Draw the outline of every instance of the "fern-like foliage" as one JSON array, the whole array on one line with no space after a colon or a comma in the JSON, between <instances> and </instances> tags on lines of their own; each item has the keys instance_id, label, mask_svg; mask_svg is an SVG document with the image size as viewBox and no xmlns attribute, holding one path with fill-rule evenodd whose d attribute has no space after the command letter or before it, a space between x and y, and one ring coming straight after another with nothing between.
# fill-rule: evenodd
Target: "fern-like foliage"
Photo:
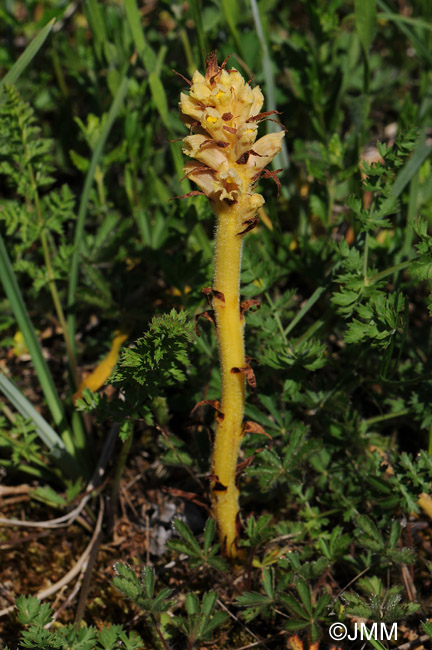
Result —
<instances>
[{"instance_id":1,"label":"fern-like foliage","mask_svg":"<svg viewBox=\"0 0 432 650\"><path fill-rule=\"evenodd\" d=\"M110 416L122 422L126 418L142 418L149 424L153 423L158 399L163 396L166 388L183 384L187 378L187 373L191 366L188 352L193 340L193 324L185 311L177 312L173 309L169 314L155 316L143 336L136 340L132 346L123 350L115 370L109 381L122 392L123 399L113 399L108 402L105 395L101 396L86 389L76 405L79 410L90 411L96 409L96 413L102 420Z\"/></svg>"},{"instance_id":2,"label":"fern-like foliage","mask_svg":"<svg viewBox=\"0 0 432 650\"><path fill-rule=\"evenodd\" d=\"M36 293L49 281L45 265L41 263L41 254L36 244L44 231L48 241L54 280L61 280L67 277L68 262L73 250L66 236L65 223L74 219L75 198L68 186L48 190L54 181L53 144L50 139L43 137L33 109L30 104L24 101L15 87L6 86L0 108L0 177L3 175L9 196L3 201L0 218L5 224L9 250L14 249L12 256L15 270L30 276Z\"/></svg>"},{"instance_id":3,"label":"fern-like foliage","mask_svg":"<svg viewBox=\"0 0 432 650\"><path fill-rule=\"evenodd\" d=\"M30 200L33 198L31 192L35 190L52 184L53 180L52 174L53 170L50 153L52 148L52 142L48 139L41 137L41 131L36 121L34 111L30 105L22 99L16 88L12 86L6 86L4 100L0 106L0 172L6 175L11 183L15 186L19 196Z\"/></svg>"},{"instance_id":4,"label":"fern-like foliage","mask_svg":"<svg viewBox=\"0 0 432 650\"><path fill-rule=\"evenodd\" d=\"M34 650L68 649L73 650L109 650L120 647L126 650L142 650L144 646L141 638L135 632L129 633L125 632L120 625L113 625L104 628L100 631L93 627L84 626L80 627L71 624L52 630L45 629L45 625L52 623L52 612L49 605L41 602L34 596L25 597L21 596L17 599L18 621L26 627L21 634L19 649L30 648Z\"/></svg>"}]
</instances>

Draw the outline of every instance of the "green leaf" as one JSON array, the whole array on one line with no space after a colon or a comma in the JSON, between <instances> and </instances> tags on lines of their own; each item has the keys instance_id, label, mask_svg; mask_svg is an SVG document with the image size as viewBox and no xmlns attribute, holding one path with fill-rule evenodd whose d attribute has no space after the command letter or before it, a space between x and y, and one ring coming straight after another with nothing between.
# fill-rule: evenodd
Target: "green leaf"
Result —
<instances>
[{"instance_id":1,"label":"green leaf","mask_svg":"<svg viewBox=\"0 0 432 650\"><path fill-rule=\"evenodd\" d=\"M401 525L399 521L395 519L392 523L389 538L389 549L395 549L399 540L401 532Z\"/></svg>"},{"instance_id":2,"label":"green leaf","mask_svg":"<svg viewBox=\"0 0 432 650\"><path fill-rule=\"evenodd\" d=\"M154 592L154 573L153 569L149 567L144 567L142 574L142 579L145 586L146 591L148 598L153 598Z\"/></svg>"},{"instance_id":3,"label":"green leaf","mask_svg":"<svg viewBox=\"0 0 432 650\"><path fill-rule=\"evenodd\" d=\"M291 620L284 624L284 628L290 631L298 631L304 629L306 629L310 625L308 621L304 622L296 620Z\"/></svg>"},{"instance_id":4,"label":"green leaf","mask_svg":"<svg viewBox=\"0 0 432 650\"><path fill-rule=\"evenodd\" d=\"M432 639L432 622L423 622L422 625L423 629L428 636Z\"/></svg>"},{"instance_id":5,"label":"green leaf","mask_svg":"<svg viewBox=\"0 0 432 650\"><path fill-rule=\"evenodd\" d=\"M362 531L363 534L358 537L357 539L360 544L371 550L376 551L383 550L385 546L384 541L378 529L369 517L365 515L358 515L355 519L355 523L358 529Z\"/></svg>"},{"instance_id":6,"label":"green leaf","mask_svg":"<svg viewBox=\"0 0 432 650\"><path fill-rule=\"evenodd\" d=\"M22 73L31 62L43 45L55 23L55 18L52 18L45 26L27 47L17 60L12 67L0 82L0 96L3 91L5 85L8 84L14 85Z\"/></svg>"},{"instance_id":7,"label":"green leaf","mask_svg":"<svg viewBox=\"0 0 432 650\"><path fill-rule=\"evenodd\" d=\"M262 583L265 591L267 595L270 599L274 599L275 594L274 577L274 573L271 569L265 568L263 574Z\"/></svg>"},{"instance_id":8,"label":"green leaf","mask_svg":"<svg viewBox=\"0 0 432 650\"><path fill-rule=\"evenodd\" d=\"M354 7L354 11L356 26L360 41L366 54L368 53L375 36L377 28L377 15L376 0L355 0Z\"/></svg>"},{"instance_id":9,"label":"green leaf","mask_svg":"<svg viewBox=\"0 0 432 650\"><path fill-rule=\"evenodd\" d=\"M321 615L328 607L332 601L332 597L327 593L323 593L320 597L314 608L314 618L316 619L321 616Z\"/></svg>"},{"instance_id":10,"label":"green leaf","mask_svg":"<svg viewBox=\"0 0 432 650\"><path fill-rule=\"evenodd\" d=\"M313 615L312 608L312 604L311 600L310 589L306 582L299 578L296 582L296 589L305 608L311 619Z\"/></svg>"},{"instance_id":11,"label":"green leaf","mask_svg":"<svg viewBox=\"0 0 432 650\"><path fill-rule=\"evenodd\" d=\"M209 518L206 523L204 531L204 553L207 554L209 553L210 547L215 535L216 529L216 523L213 518Z\"/></svg>"},{"instance_id":12,"label":"green leaf","mask_svg":"<svg viewBox=\"0 0 432 650\"><path fill-rule=\"evenodd\" d=\"M88 15L89 22L94 38L96 51L99 58L101 57L104 45L107 41L107 34L105 26L104 18L102 14L100 3L95 0L87 0L85 5Z\"/></svg>"},{"instance_id":13,"label":"green leaf","mask_svg":"<svg viewBox=\"0 0 432 650\"><path fill-rule=\"evenodd\" d=\"M237 602L244 607L260 607L264 605L268 605L271 601L268 596L255 592L246 592L236 598Z\"/></svg>"},{"instance_id":14,"label":"green leaf","mask_svg":"<svg viewBox=\"0 0 432 650\"><path fill-rule=\"evenodd\" d=\"M399 172L391 189L391 196L399 196L420 168L424 161L429 157L432 152L432 146L427 142L425 133L423 130L415 149L407 162Z\"/></svg>"},{"instance_id":15,"label":"green leaf","mask_svg":"<svg viewBox=\"0 0 432 650\"><path fill-rule=\"evenodd\" d=\"M193 615L198 613L199 611L199 602L198 598L195 593L191 592L189 592L186 596L185 604L186 610L189 615Z\"/></svg>"},{"instance_id":16,"label":"green leaf","mask_svg":"<svg viewBox=\"0 0 432 650\"><path fill-rule=\"evenodd\" d=\"M305 611L305 610L300 604L294 596L290 594L280 594L280 599L291 614L292 614L308 621L310 620L309 613Z\"/></svg>"},{"instance_id":17,"label":"green leaf","mask_svg":"<svg viewBox=\"0 0 432 650\"><path fill-rule=\"evenodd\" d=\"M174 527L184 539L189 549L188 554L194 554L200 557L202 556L202 552L200 546L197 541L194 535L187 524L179 519L174 519Z\"/></svg>"},{"instance_id":18,"label":"green leaf","mask_svg":"<svg viewBox=\"0 0 432 650\"><path fill-rule=\"evenodd\" d=\"M16 604L18 612L17 618L22 625L36 624L43 626L49 623L52 619L50 606L46 603L42 603L36 596L27 596L22 595L17 598Z\"/></svg>"},{"instance_id":19,"label":"green leaf","mask_svg":"<svg viewBox=\"0 0 432 650\"><path fill-rule=\"evenodd\" d=\"M210 591L203 596L201 609L205 616L210 617L213 611L216 604L217 598L217 593L214 591Z\"/></svg>"},{"instance_id":20,"label":"green leaf","mask_svg":"<svg viewBox=\"0 0 432 650\"><path fill-rule=\"evenodd\" d=\"M49 485L42 486L38 486L35 490L32 491L32 496L37 499L51 506L60 507L65 507L67 504L67 502L61 494L60 494Z\"/></svg>"},{"instance_id":21,"label":"green leaf","mask_svg":"<svg viewBox=\"0 0 432 650\"><path fill-rule=\"evenodd\" d=\"M167 99L164 87L160 78L154 71L149 76L149 82L152 98L155 105L160 115L165 128L169 129L168 114L168 106Z\"/></svg>"}]
</instances>

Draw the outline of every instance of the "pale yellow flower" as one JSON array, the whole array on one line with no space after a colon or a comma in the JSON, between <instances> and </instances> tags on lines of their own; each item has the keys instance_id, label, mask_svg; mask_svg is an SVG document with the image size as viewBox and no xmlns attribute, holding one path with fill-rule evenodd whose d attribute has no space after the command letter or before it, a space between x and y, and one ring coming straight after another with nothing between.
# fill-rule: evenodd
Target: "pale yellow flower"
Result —
<instances>
[{"instance_id":1,"label":"pale yellow flower","mask_svg":"<svg viewBox=\"0 0 432 650\"><path fill-rule=\"evenodd\" d=\"M188 162L184 169L185 175L199 186L202 192L214 201L249 201L250 205L243 208L250 212L253 205L261 205L265 200L252 201L254 184L264 169L280 150L284 132L269 134L257 140L258 122L268 116L268 113L260 114L264 99L259 86L252 88L236 69L226 70L224 64L219 67L213 53L209 58L205 76L196 71L193 76L189 93L182 93L180 99L180 108L184 120L191 128L191 134L183 140L183 153L196 160L199 164Z\"/></svg>"}]
</instances>

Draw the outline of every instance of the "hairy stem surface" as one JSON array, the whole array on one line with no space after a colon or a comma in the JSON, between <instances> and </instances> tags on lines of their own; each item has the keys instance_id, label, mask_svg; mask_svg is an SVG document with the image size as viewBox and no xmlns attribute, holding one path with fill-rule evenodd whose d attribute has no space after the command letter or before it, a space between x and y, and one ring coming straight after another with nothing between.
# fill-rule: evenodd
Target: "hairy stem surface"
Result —
<instances>
[{"instance_id":1,"label":"hairy stem surface","mask_svg":"<svg viewBox=\"0 0 432 650\"><path fill-rule=\"evenodd\" d=\"M231 207L225 201L217 210L217 234L216 241L213 306L215 314L221 371L222 387L221 409L223 416L219 415L213 452L212 477L212 500L214 515L219 525L220 538L228 554L232 556L236 555L237 522L239 509L238 498L239 493L235 480L237 461L242 435L242 426L245 398L245 375L241 372L232 372L232 368L242 368L245 363L243 333L244 321L240 314L239 295L242 242L242 236L237 234L242 230L241 223L242 206L240 202Z\"/></svg>"}]
</instances>

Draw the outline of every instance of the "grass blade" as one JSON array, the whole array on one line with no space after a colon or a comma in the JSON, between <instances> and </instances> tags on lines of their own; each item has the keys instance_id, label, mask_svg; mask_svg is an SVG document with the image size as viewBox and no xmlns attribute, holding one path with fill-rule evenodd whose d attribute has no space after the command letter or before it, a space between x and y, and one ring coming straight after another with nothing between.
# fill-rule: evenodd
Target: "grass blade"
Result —
<instances>
[{"instance_id":1,"label":"grass blade","mask_svg":"<svg viewBox=\"0 0 432 650\"><path fill-rule=\"evenodd\" d=\"M201 10L200 4L199 0L191 0L191 4L192 14L198 36L199 47L202 55L203 66L205 69L206 63L206 53L210 53L210 50L205 32L203 26Z\"/></svg>"},{"instance_id":2,"label":"grass blade","mask_svg":"<svg viewBox=\"0 0 432 650\"><path fill-rule=\"evenodd\" d=\"M372 630L370 630L365 626L366 633L366 637L375 650L386 650L384 645L377 639L376 640L373 636Z\"/></svg>"},{"instance_id":3,"label":"grass blade","mask_svg":"<svg viewBox=\"0 0 432 650\"><path fill-rule=\"evenodd\" d=\"M251 7L258 39L260 43L263 59L263 69L265 81L266 110L276 110L276 87L272 63L266 41L256 0L250 0ZM273 169L279 168L288 169L290 162L286 143L283 140L281 152L274 158L272 164ZM281 129L273 123L268 121L268 132L274 132ZM286 189L284 185L282 193L286 193Z\"/></svg>"},{"instance_id":4,"label":"grass blade","mask_svg":"<svg viewBox=\"0 0 432 650\"><path fill-rule=\"evenodd\" d=\"M125 7L126 15L135 47L149 76L149 83L151 95L156 108L168 133L169 139L174 139L174 136L169 126L168 111L168 102L164 86L160 78L160 73L161 63L165 54L166 48L162 46L157 58L154 51L146 41L136 0L125 0ZM169 144L172 157L178 178L183 177L183 161L181 151L175 143L171 142ZM196 21L199 38L200 38L200 26L199 20L201 15L198 8L198 18L196 18L194 11L194 2L192 4L194 19ZM190 184L186 179L181 182L182 189L187 193L190 189ZM202 32L201 37L204 38L204 32Z\"/></svg>"},{"instance_id":5,"label":"grass blade","mask_svg":"<svg viewBox=\"0 0 432 650\"><path fill-rule=\"evenodd\" d=\"M168 119L168 103L167 98L164 87L160 78L155 72L151 72L148 79L151 93L153 101L165 127L168 131L170 129Z\"/></svg>"},{"instance_id":6,"label":"grass blade","mask_svg":"<svg viewBox=\"0 0 432 650\"><path fill-rule=\"evenodd\" d=\"M432 63L432 54L428 49L424 42L415 34L405 21L398 20L398 14L392 13L389 8L383 0L376 0L379 6L387 15L387 19L394 21L402 33L404 33L407 38L412 44L416 50L418 55L431 65Z\"/></svg>"},{"instance_id":7,"label":"grass blade","mask_svg":"<svg viewBox=\"0 0 432 650\"><path fill-rule=\"evenodd\" d=\"M377 17L376 0L355 0L355 9L354 11L356 26L359 38L366 55L368 55L369 50L375 37L377 29Z\"/></svg>"},{"instance_id":8,"label":"grass blade","mask_svg":"<svg viewBox=\"0 0 432 650\"><path fill-rule=\"evenodd\" d=\"M39 33L31 42L24 51L9 71L0 82L0 95L3 90L5 84L15 84L22 73L36 55L48 36L55 22L55 18L52 18Z\"/></svg>"},{"instance_id":9,"label":"grass blade","mask_svg":"<svg viewBox=\"0 0 432 650\"><path fill-rule=\"evenodd\" d=\"M240 36L240 35L237 29L236 20L236 15L234 15L239 13L237 4L231 0L222 0L222 7L225 19L234 41L237 52L243 59L245 58Z\"/></svg>"},{"instance_id":10,"label":"grass blade","mask_svg":"<svg viewBox=\"0 0 432 650\"><path fill-rule=\"evenodd\" d=\"M18 327L22 333L29 352L49 409L56 427L61 431L63 439L69 452L74 455L74 446L71 433L66 423L64 411L50 372L41 350L40 344L29 316L10 261L3 239L0 233L0 276L4 288L17 322Z\"/></svg>"},{"instance_id":11,"label":"grass blade","mask_svg":"<svg viewBox=\"0 0 432 650\"><path fill-rule=\"evenodd\" d=\"M406 16L399 14L395 14L387 12L381 12L377 14L377 18L383 20L391 20L391 21L404 23L413 27L427 30L432 32L432 24L422 19L414 18Z\"/></svg>"},{"instance_id":12,"label":"grass blade","mask_svg":"<svg viewBox=\"0 0 432 650\"><path fill-rule=\"evenodd\" d=\"M156 63L156 57L154 52L146 41L141 23L141 16L139 12L136 0L125 0L124 5L127 19L134 43L136 49L143 62L145 69L150 74L155 69Z\"/></svg>"},{"instance_id":13,"label":"grass blade","mask_svg":"<svg viewBox=\"0 0 432 650\"><path fill-rule=\"evenodd\" d=\"M289 324L284 331L284 335L287 336L296 326L314 305L318 301L321 296L332 284L335 272L338 270L341 264L341 261L338 261L326 277L326 282L322 285L317 288L309 298L300 310Z\"/></svg>"},{"instance_id":14,"label":"grass blade","mask_svg":"<svg viewBox=\"0 0 432 650\"><path fill-rule=\"evenodd\" d=\"M417 172L425 160L432 152L432 147L428 143L427 145L425 132L423 132L417 145L409 160L396 177L394 184L391 191L391 196L399 196Z\"/></svg>"},{"instance_id":15,"label":"grass blade","mask_svg":"<svg viewBox=\"0 0 432 650\"><path fill-rule=\"evenodd\" d=\"M24 418L32 420L35 426L37 434L47 447L48 447L55 462L60 469L71 478L76 478L80 473L74 457L67 450L65 444L62 439L48 423L36 410L16 386L2 372L0 375L0 390L16 409Z\"/></svg>"},{"instance_id":16,"label":"grass blade","mask_svg":"<svg viewBox=\"0 0 432 650\"><path fill-rule=\"evenodd\" d=\"M87 0L86 7L88 13L88 17L91 29L95 39L95 47L98 57L101 58L104 45L107 41L107 34L100 6L96 0Z\"/></svg>"},{"instance_id":17,"label":"grass blade","mask_svg":"<svg viewBox=\"0 0 432 650\"><path fill-rule=\"evenodd\" d=\"M302 319L318 300L324 292L328 289L328 285L324 285L317 288L304 305L285 329L284 332L286 337Z\"/></svg>"},{"instance_id":18,"label":"grass blade","mask_svg":"<svg viewBox=\"0 0 432 650\"><path fill-rule=\"evenodd\" d=\"M75 311L75 295L78 283L79 264L84 234L84 227L90 193L93 182L96 169L102 155L105 144L111 129L121 107L126 93L129 79L124 75L108 113L107 119L98 141L94 150L90 165L86 177L80 203L74 239L75 247L72 259L69 279L67 308L68 312L67 322L69 334L75 355L76 354L75 343L75 328L76 324Z\"/></svg>"}]
</instances>

